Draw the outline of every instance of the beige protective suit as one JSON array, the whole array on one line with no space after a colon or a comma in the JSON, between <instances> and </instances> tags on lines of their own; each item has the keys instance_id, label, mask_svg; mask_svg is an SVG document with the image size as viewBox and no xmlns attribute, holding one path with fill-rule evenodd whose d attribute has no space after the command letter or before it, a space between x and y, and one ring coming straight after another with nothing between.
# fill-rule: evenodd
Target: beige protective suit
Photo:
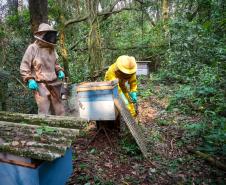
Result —
<instances>
[{"instance_id":1,"label":"beige protective suit","mask_svg":"<svg viewBox=\"0 0 226 185\"><path fill-rule=\"evenodd\" d=\"M39 87L37 91L33 91L36 102L38 106L38 114L47 114L64 115L64 106L60 98L59 94L60 88L50 88L52 84L56 84L57 80L57 73L59 70L63 70L57 62L57 54L55 50L54 45L41 40L42 36L49 28L51 31L51 27L47 24L43 24L44 28L43 29L41 24L37 33L39 37L34 43L29 45L23 57L20 67L20 73L24 82L27 84L29 79L34 79L38 83Z\"/></svg>"}]
</instances>

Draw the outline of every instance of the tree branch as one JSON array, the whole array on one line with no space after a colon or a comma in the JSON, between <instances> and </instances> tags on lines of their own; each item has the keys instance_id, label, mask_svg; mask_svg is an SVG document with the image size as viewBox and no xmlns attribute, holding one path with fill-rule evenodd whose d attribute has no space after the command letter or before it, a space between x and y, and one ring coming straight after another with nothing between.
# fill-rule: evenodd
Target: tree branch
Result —
<instances>
[{"instance_id":1,"label":"tree branch","mask_svg":"<svg viewBox=\"0 0 226 185\"><path fill-rule=\"evenodd\" d=\"M193 13L189 13L187 16L187 19L191 22L195 17L199 11L200 10L200 6L198 4L198 6L194 12Z\"/></svg>"},{"instance_id":2,"label":"tree branch","mask_svg":"<svg viewBox=\"0 0 226 185\"><path fill-rule=\"evenodd\" d=\"M137 2L141 4L144 4L143 0L134 0Z\"/></svg>"},{"instance_id":3,"label":"tree branch","mask_svg":"<svg viewBox=\"0 0 226 185\"><path fill-rule=\"evenodd\" d=\"M112 12L117 4L122 0L117 0L113 2L110 6L109 10L106 12ZM104 20L107 19L107 15L105 15L104 19L103 17Z\"/></svg>"},{"instance_id":4,"label":"tree branch","mask_svg":"<svg viewBox=\"0 0 226 185\"><path fill-rule=\"evenodd\" d=\"M87 37L88 33L87 33L79 39L76 43L69 48L69 50L73 50L79 43Z\"/></svg>"},{"instance_id":5,"label":"tree branch","mask_svg":"<svg viewBox=\"0 0 226 185\"><path fill-rule=\"evenodd\" d=\"M110 15L119 13L126 10L130 11L128 10L132 10L141 11L139 9L131 8L121 8L123 9L108 12L98 13L98 16L104 16L101 21L103 21L107 19L109 16L110 18Z\"/></svg>"},{"instance_id":6,"label":"tree branch","mask_svg":"<svg viewBox=\"0 0 226 185\"><path fill-rule=\"evenodd\" d=\"M71 24L79 22L86 21L88 19L89 15L86 15L86 16L76 19L72 19L67 21L64 25L65 28Z\"/></svg>"},{"instance_id":7,"label":"tree branch","mask_svg":"<svg viewBox=\"0 0 226 185\"><path fill-rule=\"evenodd\" d=\"M117 4L122 0L116 0L111 6L109 9L109 12L112 12Z\"/></svg>"},{"instance_id":8,"label":"tree branch","mask_svg":"<svg viewBox=\"0 0 226 185\"><path fill-rule=\"evenodd\" d=\"M195 151L189 148L188 147L188 151L203 159L207 161L212 165L224 171L226 171L226 165L224 163L217 160L208 154L198 151Z\"/></svg>"},{"instance_id":9,"label":"tree branch","mask_svg":"<svg viewBox=\"0 0 226 185\"><path fill-rule=\"evenodd\" d=\"M98 16L105 16L102 19L102 21L106 20L110 15L119 13L125 10L133 10L140 11L139 9L131 8L121 8L123 9L113 11L114 8L117 3L121 1L120 0L116 0L112 5L109 10L110 11L106 12L98 13ZM81 21L86 21L89 17L89 15L84 15L86 16L75 19L67 20L69 21L65 22L64 26L65 28L70 25L74 23L83 22Z\"/></svg>"},{"instance_id":10,"label":"tree branch","mask_svg":"<svg viewBox=\"0 0 226 185\"><path fill-rule=\"evenodd\" d=\"M153 20L143 8L142 4L143 6L145 4L144 0L135 0L136 2L140 3L142 7L141 6L141 11L143 11L143 12L148 19L149 19L150 23L152 26L156 26L155 22Z\"/></svg>"},{"instance_id":11,"label":"tree branch","mask_svg":"<svg viewBox=\"0 0 226 185\"><path fill-rule=\"evenodd\" d=\"M121 48L107 47L101 47L101 49L106 50L130 50L143 48L147 49L151 47L149 46L132 46L134 47ZM86 48L75 48L74 51L79 51L80 52L87 51L88 50L87 46Z\"/></svg>"}]
</instances>

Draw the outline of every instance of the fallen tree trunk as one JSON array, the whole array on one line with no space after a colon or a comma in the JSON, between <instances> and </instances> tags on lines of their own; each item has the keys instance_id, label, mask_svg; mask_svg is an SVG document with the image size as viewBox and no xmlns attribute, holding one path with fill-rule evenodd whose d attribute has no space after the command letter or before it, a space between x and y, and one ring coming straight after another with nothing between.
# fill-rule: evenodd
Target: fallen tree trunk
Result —
<instances>
[{"instance_id":1,"label":"fallen tree trunk","mask_svg":"<svg viewBox=\"0 0 226 185\"><path fill-rule=\"evenodd\" d=\"M34 125L45 125L53 127L70 128L77 129L81 129L85 127L87 123L87 121L83 119L75 117L62 116L46 115L26 114L16 113L0 111L0 121L14 122L17 123L24 123Z\"/></svg>"},{"instance_id":2,"label":"fallen tree trunk","mask_svg":"<svg viewBox=\"0 0 226 185\"><path fill-rule=\"evenodd\" d=\"M205 160L211 164L212 165L222 170L226 171L226 167L225 164L222 163L217 160L211 156L202 152L189 149L188 150L188 151Z\"/></svg>"}]
</instances>

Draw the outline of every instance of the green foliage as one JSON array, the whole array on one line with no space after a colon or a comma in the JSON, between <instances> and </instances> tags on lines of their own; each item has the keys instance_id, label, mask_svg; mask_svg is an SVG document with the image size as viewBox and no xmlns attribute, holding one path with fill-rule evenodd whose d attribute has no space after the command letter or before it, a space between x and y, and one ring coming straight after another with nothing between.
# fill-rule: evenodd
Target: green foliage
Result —
<instances>
[{"instance_id":1,"label":"green foliage","mask_svg":"<svg viewBox=\"0 0 226 185\"><path fill-rule=\"evenodd\" d=\"M19 66L26 48L31 39L30 26L30 18L28 9L25 9L19 16L18 14L12 15L8 15L0 26L0 67L11 74L10 79L7 83L7 88L8 88L7 92L4 92L6 97L7 109L8 111L12 111L28 113L35 113L34 109L35 105L32 95L33 96L31 92L27 91L19 82L20 79Z\"/></svg>"},{"instance_id":2,"label":"green foliage","mask_svg":"<svg viewBox=\"0 0 226 185\"><path fill-rule=\"evenodd\" d=\"M116 183L113 183L110 179L109 181L105 181L98 177L99 176L89 177L91 176L84 174L79 175L76 179L76 183L83 185L92 185L90 184L97 185L113 185Z\"/></svg>"},{"instance_id":3,"label":"green foliage","mask_svg":"<svg viewBox=\"0 0 226 185\"><path fill-rule=\"evenodd\" d=\"M224 102L225 102L224 92L221 89L215 88L212 86L208 86L202 85L198 86L186 85L181 85L180 87L175 94L171 99L170 105L168 106L168 110L172 110L175 107L180 108L183 112L194 113L200 112L203 113L208 116L209 114L219 115L224 113L226 106Z\"/></svg>"},{"instance_id":4,"label":"green foliage","mask_svg":"<svg viewBox=\"0 0 226 185\"><path fill-rule=\"evenodd\" d=\"M176 173L177 172L179 167L182 162L182 158L178 158L178 159L171 160L169 163L169 168L172 173Z\"/></svg>"},{"instance_id":5,"label":"green foliage","mask_svg":"<svg viewBox=\"0 0 226 185\"><path fill-rule=\"evenodd\" d=\"M4 29L2 25L0 25L0 39L2 39L6 36L6 32L5 34Z\"/></svg>"},{"instance_id":6,"label":"green foliage","mask_svg":"<svg viewBox=\"0 0 226 185\"><path fill-rule=\"evenodd\" d=\"M219 67L225 67L224 61L226 56L226 49L224 43L224 39L220 40L218 39L217 35L206 30L204 26L200 25L195 22L187 22L183 20L173 20L170 26L171 30L170 31L170 47L168 51L168 61L165 66L174 74L180 75L181 77L186 78L183 76L194 78L201 69L206 66L215 67L219 68L218 75L220 75L221 70L225 70L224 68L220 69Z\"/></svg>"},{"instance_id":7,"label":"green foliage","mask_svg":"<svg viewBox=\"0 0 226 185\"><path fill-rule=\"evenodd\" d=\"M120 142L120 144L122 148L123 151L128 155L133 156L137 156L141 154L141 152L138 146L133 138L129 135L127 135L127 136L123 138Z\"/></svg>"},{"instance_id":8,"label":"green foliage","mask_svg":"<svg viewBox=\"0 0 226 185\"><path fill-rule=\"evenodd\" d=\"M188 123L184 125L184 127L186 131L186 136L183 140L184 143L189 143L189 140L194 139L200 138L201 137L203 141L203 144L198 147L197 149L206 153L206 152L212 154L226 156L226 118L222 117L210 116L197 123Z\"/></svg>"},{"instance_id":9,"label":"green foliage","mask_svg":"<svg viewBox=\"0 0 226 185\"><path fill-rule=\"evenodd\" d=\"M164 82L164 84L170 84L176 83L180 84L176 86L174 92L162 91L161 97L172 95L168 109L172 111L179 108L183 113L201 114L209 121L188 125L184 128L194 136L203 136L204 143L206 150L225 155L225 143L226 91L226 47L225 26L226 22L224 1L209 0L207 1L203 0L193 1L188 0L173 2L175 6L176 11L171 13L171 18L167 26L168 31L165 32L164 22L159 17L153 18L154 24L150 20L155 13L160 13L155 10L160 11L160 4L153 1L144 0L143 10L148 10L151 15L147 15L147 11L142 12L138 10L142 7L137 1L129 5L132 10L110 15L106 20L102 21L103 16L98 16L100 27L101 44L105 66L112 64L119 55L125 54L135 56L137 60L145 59L150 60L157 66L161 66L155 82ZM6 15L0 26L0 67L9 72L16 78L20 80L19 69L19 65L26 48L33 38L30 31L30 21L29 10L25 8L19 15L17 14ZM83 21L69 26L64 30L66 34L65 45L69 54L68 59L72 83L90 80L88 65L87 37L90 30L88 21ZM78 10L74 1L60 1L48 0L49 12L49 20L54 23L56 28L60 30L63 28L63 21L88 15L87 9L85 1L80 1L80 6ZM10 105L10 111L14 111L30 113L34 112L34 103L32 93L27 91L14 80L7 85L8 87L7 100L13 102ZM142 76L139 80L139 97L146 98L157 92L150 83L142 84ZM131 155L136 155L138 150L136 144L130 141L124 140L122 143L122 148ZM100 1L103 9L107 10L114 1ZM162 126L171 123L164 120L158 120L158 124ZM162 140L158 133L153 133L154 140ZM63 14L64 20L60 20ZM62 64L62 58L60 55L60 61Z\"/></svg>"},{"instance_id":10,"label":"green foliage","mask_svg":"<svg viewBox=\"0 0 226 185\"><path fill-rule=\"evenodd\" d=\"M138 92L138 96L140 96L142 98L147 98L151 96L153 92L153 88L152 83L148 84L146 84L147 80L148 80L147 77L142 75L143 76L139 76L138 79L138 88L139 86Z\"/></svg>"},{"instance_id":11,"label":"green foliage","mask_svg":"<svg viewBox=\"0 0 226 185\"><path fill-rule=\"evenodd\" d=\"M206 120L205 122L190 124L185 126L185 128L189 134L189 137L202 137L204 142L203 146L200 149L207 151L213 154L218 154L226 156L225 150L226 136L226 121L225 117L219 116L224 113L225 109L225 99L224 94L221 89L217 91L215 88L206 86L181 85L178 90L172 98L168 110L173 111L175 107L180 109L182 112L195 114L200 113L204 116Z\"/></svg>"},{"instance_id":12,"label":"green foliage","mask_svg":"<svg viewBox=\"0 0 226 185\"><path fill-rule=\"evenodd\" d=\"M171 83L178 83L179 87L174 90L174 93L171 97L169 106L166 108L170 111L174 111L175 108L184 113L195 114L203 115L205 121L197 123L188 124L184 127L187 131L189 137L201 137L203 140L203 145L199 147L202 150L212 154L225 155L226 131L226 123L225 119L226 115L226 105L225 84L226 80L225 76L226 72L226 49L225 44L226 38L222 27L225 23L224 14L219 13L222 6L214 1L208 1L208 3L202 1L198 1L198 4L203 7L208 4L208 9L200 9L199 14L191 19L187 19L183 16L179 18L179 16L169 22L169 49L167 50L166 61L162 64L162 68L158 74L157 80L168 84ZM211 8L211 12L207 10ZM209 17L203 17L204 15Z\"/></svg>"},{"instance_id":13,"label":"green foliage","mask_svg":"<svg viewBox=\"0 0 226 185\"><path fill-rule=\"evenodd\" d=\"M159 62L163 58L166 46L166 41L164 37L164 32L162 28L162 22L157 23L154 27L151 26L149 21L145 18L142 19L142 13L138 11L124 11L119 14L113 15L106 20L101 26L101 30L103 38L103 45L108 49L104 50L104 56L108 65L114 62L118 56L123 55L130 55L134 56L137 60L141 60L146 57L150 58L155 61ZM117 48L115 49L111 49L112 48Z\"/></svg>"},{"instance_id":14,"label":"green foliage","mask_svg":"<svg viewBox=\"0 0 226 185\"><path fill-rule=\"evenodd\" d=\"M56 132L56 129L55 128L44 125L41 127L36 129L36 133L39 135L42 135L44 133L51 133Z\"/></svg>"},{"instance_id":15,"label":"green foliage","mask_svg":"<svg viewBox=\"0 0 226 185\"><path fill-rule=\"evenodd\" d=\"M206 128L206 133L204 136L204 142L203 146L200 147L200 150L208 152L212 154L216 154L226 156L226 118L222 117L213 117L211 120L211 128L210 126L207 130Z\"/></svg>"},{"instance_id":16,"label":"green foliage","mask_svg":"<svg viewBox=\"0 0 226 185\"><path fill-rule=\"evenodd\" d=\"M151 132L151 134L149 138L147 139L151 142L149 143L162 142L163 140L163 138L161 132L155 129L154 128Z\"/></svg>"},{"instance_id":17,"label":"green foliage","mask_svg":"<svg viewBox=\"0 0 226 185\"><path fill-rule=\"evenodd\" d=\"M162 119L157 119L157 124L160 126L165 126L170 125L170 122L168 120Z\"/></svg>"},{"instance_id":18,"label":"green foliage","mask_svg":"<svg viewBox=\"0 0 226 185\"><path fill-rule=\"evenodd\" d=\"M80 175L76 178L77 183L79 183L80 185L80 183L84 184L88 182L90 182L88 181L92 178L88 175L84 174Z\"/></svg>"},{"instance_id":19,"label":"green foliage","mask_svg":"<svg viewBox=\"0 0 226 185\"><path fill-rule=\"evenodd\" d=\"M96 154L97 152L98 151L94 148L93 147L90 151L90 154Z\"/></svg>"},{"instance_id":20,"label":"green foliage","mask_svg":"<svg viewBox=\"0 0 226 185\"><path fill-rule=\"evenodd\" d=\"M82 170L86 169L88 166L88 164L86 163L80 163L79 166L81 169Z\"/></svg>"}]
</instances>

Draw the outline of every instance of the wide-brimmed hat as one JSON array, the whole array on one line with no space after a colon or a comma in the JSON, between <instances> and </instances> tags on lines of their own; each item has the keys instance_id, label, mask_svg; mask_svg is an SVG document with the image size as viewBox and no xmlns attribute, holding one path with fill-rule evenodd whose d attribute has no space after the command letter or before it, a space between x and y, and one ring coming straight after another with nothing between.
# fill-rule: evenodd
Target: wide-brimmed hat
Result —
<instances>
[{"instance_id":1,"label":"wide-brimmed hat","mask_svg":"<svg viewBox=\"0 0 226 185\"><path fill-rule=\"evenodd\" d=\"M56 43L52 43L47 41L43 38L47 31L48 32L55 32L56 35L57 33L57 31L53 29L53 27L48 24L44 23L42 23L39 25L38 32L37 30L34 34L34 36L37 40L42 41L42 42L47 44L51 46L56 46Z\"/></svg>"},{"instance_id":2,"label":"wide-brimmed hat","mask_svg":"<svg viewBox=\"0 0 226 185\"><path fill-rule=\"evenodd\" d=\"M121 55L123 56L118 57L118 59L116 61L116 65L118 69L122 72L126 74L132 74L136 72L137 70L137 66L135 58L131 56Z\"/></svg>"},{"instance_id":3,"label":"wide-brimmed hat","mask_svg":"<svg viewBox=\"0 0 226 185\"><path fill-rule=\"evenodd\" d=\"M41 23L39 26L38 31L35 32L35 34L42 33L43 32L52 31L57 32L57 31L53 29L53 27L48 24L44 23Z\"/></svg>"}]
</instances>

